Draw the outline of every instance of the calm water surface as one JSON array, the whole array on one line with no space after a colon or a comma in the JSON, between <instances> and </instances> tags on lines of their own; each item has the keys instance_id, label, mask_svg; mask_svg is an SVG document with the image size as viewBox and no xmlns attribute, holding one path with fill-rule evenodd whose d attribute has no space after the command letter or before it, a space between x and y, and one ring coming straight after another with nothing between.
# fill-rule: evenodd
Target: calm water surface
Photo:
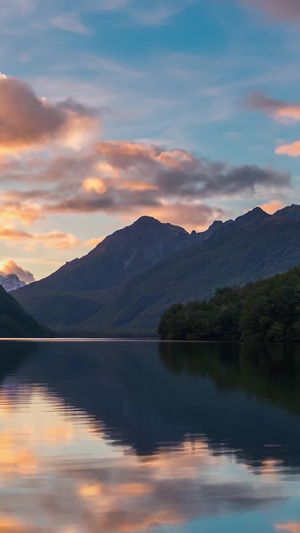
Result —
<instances>
[{"instance_id":1,"label":"calm water surface","mask_svg":"<svg viewBox=\"0 0 300 533\"><path fill-rule=\"evenodd\" d=\"M157 531L167 533L184 532L219 533L300 532L300 346L281 346L123 342L3 342L0 347L0 533L132 533Z\"/></svg>"}]
</instances>

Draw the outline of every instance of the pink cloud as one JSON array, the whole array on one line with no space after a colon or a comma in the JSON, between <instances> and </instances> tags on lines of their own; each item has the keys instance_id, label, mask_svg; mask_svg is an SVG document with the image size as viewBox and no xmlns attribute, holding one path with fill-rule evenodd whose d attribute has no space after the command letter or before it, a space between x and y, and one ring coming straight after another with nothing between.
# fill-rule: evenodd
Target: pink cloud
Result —
<instances>
[{"instance_id":1,"label":"pink cloud","mask_svg":"<svg viewBox=\"0 0 300 533\"><path fill-rule=\"evenodd\" d=\"M22 244L23 247L31 248L39 244L46 248L51 248L63 250L76 247L80 241L73 235L69 233L65 233L58 231L54 231L43 234L37 233L31 233L12 227L5 227L0 228L0 240L8 241L10 244L17 243Z\"/></svg>"},{"instance_id":2,"label":"pink cloud","mask_svg":"<svg viewBox=\"0 0 300 533\"><path fill-rule=\"evenodd\" d=\"M252 6L261 10L262 10L268 14L272 20L282 20L300 23L300 5L299 0L240 0L242 4Z\"/></svg>"},{"instance_id":3,"label":"pink cloud","mask_svg":"<svg viewBox=\"0 0 300 533\"><path fill-rule=\"evenodd\" d=\"M280 524L276 525L275 528L278 531L283 531L289 533L300 533L300 523L296 522L294 523L290 522L292 523Z\"/></svg>"},{"instance_id":4,"label":"pink cloud","mask_svg":"<svg viewBox=\"0 0 300 533\"><path fill-rule=\"evenodd\" d=\"M234 198L246 193L266 195L268 189L279 190L290 185L290 176L286 173L256 166L232 166L223 162L212 162L198 157L193 153L178 149L168 150L152 144L145 144L126 141L104 141L79 152L73 152L51 159L27 157L22 167L17 160L14 177L13 162L3 174L3 181L19 181L28 185L28 190L9 189L0 194L0 204L2 208L2 221L8 223L16 221L25 224L31 224L40 218L53 214L96 213L101 212L120 215L132 219L144 214L155 215L163 221L180 223L190 228L202 228L210 222L213 216L218 216L225 213L204 202ZM38 190L29 185L39 182Z\"/></svg>"},{"instance_id":5,"label":"pink cloud","mask_svg":"<svg viewBox=\"0 0 300 533\"><path fill-rule=\"evenodd\" d=\"M246 105L249 109L258 110L272 117L276 120L282 122L296 122L300 121L300 104L294 103L291 104L286 102L275 99L268 97L262 93L258 92L254 92L248 96L246 101Z\"/></svg>"},{"instance_id":6,"label":"pink cloud","mask_svg":"<svg viewBox=\"0 0 300 533\"><path fill-rule=\"evenodd\" d=\"M0 80L0 154L14 153L34 149L42 148L52 143L58 142L73 147L77 147L81 145L85 138L90 136L91 131L95 132L99 127L99 119L97 111L86 107L70 99L65 101L53 104L44 98L39 98L28 84L15 78L1 75Z\"/></svg>"},{"instance_id":7,"label":"pink cloud","mask_svg":"<svg viewBox=\"0 0 300 533\"><path fill-rule=\"evenodd\" d=\"M299 140L292 143L279 146L276 148L275 153L279 155L286 155L290 157L296 158L300 156L300 142Z\"/></svg>"},{"instance_id":8,"label":"pink cloud","mask_svg":"<svg viewBox=\"0 0 300 533\"><path fill-rule=\"evenodd\" d=\"M32 273L24 269L15 263L15 261L11 260L5 260L1 262L0 263L0 276L1 274L5 275L16 274L20 280L26 283L31 283L35 281L35 279Z\"/></svg>"}]
</instances>

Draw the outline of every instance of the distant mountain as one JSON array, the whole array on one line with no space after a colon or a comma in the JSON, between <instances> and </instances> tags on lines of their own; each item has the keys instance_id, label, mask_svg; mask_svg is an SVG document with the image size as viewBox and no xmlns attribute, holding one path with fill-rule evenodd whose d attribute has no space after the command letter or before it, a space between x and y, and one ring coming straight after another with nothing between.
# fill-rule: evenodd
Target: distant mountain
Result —
<instances>
[{"instance_id":1,"label":"distant mountain","mask_svg":"<svg viewBox=\"0 0 300 533\"><path fill-rule=\"evenodd\" d=\"M4 288L0 287L0 338L37 337L45 337L51 335L50 331L46 328L40 325L23 310L19 304L15 301L13 297L6 292Z\"/></svg>"},{"instance_id":2,"label":"distant mountain","mask_svg":"<svg viewBox=\"0 0 300 533\"><path fill-rule=\"evenodd\" d=\"M179 227L161 223L149 217L143 217L130 227L115 233L106 239L94 250L82 259L71 262L46 279L18 290L14 295L27 311L40 321L48 325L76 335L109 336L154 336L161 314L173 303L209 299L217 288L234 285L241 286L248 282L285 272L291 268L300 265L300 206L294 205L283 209L271 216L258 207L237 219L224 222L216 221L206 232L189 234Z\"/></svg>"},{"instance_id":3,"label":"distant mountain","mask_svg":"<svg viewBox=\"0 0 300 533\"><path fill-rule=\"evenodd\" d=\"M27 284L19 279L19 278L16 274L2 275L0 273L0 285L4 288L6 292L10 292L18 289L23 287Z\"/></svg>"}]
</instances>

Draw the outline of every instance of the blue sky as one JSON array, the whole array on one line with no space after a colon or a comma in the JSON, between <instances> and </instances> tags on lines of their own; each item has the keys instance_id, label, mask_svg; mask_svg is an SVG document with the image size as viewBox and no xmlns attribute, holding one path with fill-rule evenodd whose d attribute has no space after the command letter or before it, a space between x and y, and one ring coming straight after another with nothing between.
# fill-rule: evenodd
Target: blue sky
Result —
<instances>
[{"instance_id":1,"label":"blue sky","mask_svg":"<svg viewBox=\"0 0 300 533\"><path fill-rule=\"evenodd\" d=\"M204 229L216 218L232 218L257 205L266 205L269 211L298 200L299 180L300 67L300 1L292 0L165 0L148 2L141 0L67 0L62 3L55 0L1 0L0 5L0 71L5 75L0 80L0 120L3 132L2 141L0 129L0 176L1 180L0 261L14 260L41 278L66 261L87 252L100 238L144 214L199 230ZM35 92L35 100L28 104L29 91ZM46 115L40 106L48 107ZM38 131L32 132L38 121ZM27 215L30 208L35 216Z\"/></svg>"}]
</instances>

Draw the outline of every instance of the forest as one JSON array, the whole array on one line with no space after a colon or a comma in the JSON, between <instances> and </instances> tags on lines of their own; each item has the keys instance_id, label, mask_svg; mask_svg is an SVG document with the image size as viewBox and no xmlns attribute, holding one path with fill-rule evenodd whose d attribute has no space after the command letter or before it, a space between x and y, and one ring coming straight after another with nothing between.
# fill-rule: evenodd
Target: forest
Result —
<instances>
[{"instance_id":1,"label":"forest","mask_svg":"<svg viewBox=\"0 0 300 533\"><path fill-rule=\"evenodd\" d=\"M268 279L262 279L242 287L228 287L216 290L214 296L208 301L196 301L185 304L177 303L168 308L161 318L158 329L158 334L162 340L180 340L264 342L277 342L296 341L300 340L300 266L284 274L280 274Z\"/></svg>"}]
</instances>

